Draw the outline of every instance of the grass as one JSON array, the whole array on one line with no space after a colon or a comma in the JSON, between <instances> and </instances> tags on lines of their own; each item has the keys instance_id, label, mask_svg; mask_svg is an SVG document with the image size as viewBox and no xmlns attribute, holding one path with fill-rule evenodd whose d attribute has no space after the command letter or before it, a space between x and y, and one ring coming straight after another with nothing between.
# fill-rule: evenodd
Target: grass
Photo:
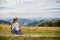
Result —
<instances>
[{"instance_id":1,"label":"grass","mask_svg":"<svg viewBox=\"0 0 60 40\"><path fill-rule=\"evenodd\" d=\"M34 34L47 35L54 35L58 37L26 37L14 36L0 36L0 40L60 40L60 27L34 27L30 26L32 27L21 27L23 35L24 34ZM10 31L10 25L2 24L0 24L0 34L4 35L8 35L6 34L11 35L12 35Z\"/></svg>"},{"instance_id":2,"label":"grass","mask_svg":"<svg viewBox=\"0 0 60 40\"><path fill-rule=\"evenodd\" d=\"M60 40L60 37L24 37L14 36L16 37L12 36L14 37L10 36L9 37L3 36L4 37L0 36L0 40Z\"/></svg>"},{"instance_id":3,"label":"grass","mask_svg":"<svg viewBox=\"0 0 60 40\"><path fill-rule=\"evenodd\" d=\"M23 28L22 32L26 34L45 34L52 35L50 34L59 35L60 34L60 30L59 27L23 27L22 30Z\"/></svg>"}]
</instances>

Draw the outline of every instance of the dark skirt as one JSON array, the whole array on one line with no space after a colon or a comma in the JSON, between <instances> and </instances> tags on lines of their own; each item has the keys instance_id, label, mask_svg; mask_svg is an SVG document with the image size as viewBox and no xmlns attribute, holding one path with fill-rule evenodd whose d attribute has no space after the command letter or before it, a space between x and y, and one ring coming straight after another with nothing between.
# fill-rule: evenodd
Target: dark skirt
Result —
<instances>
[{"instance_id":1,"label":"dark skirt","mask_svg":"<svg viewBox=\"0 0 60 40\"><path fill-rule=\"evenodd\" d=\"M14 34L18 34L21 35L21 30L12 30L13 35Z\"/></svg>"}]
</instances>

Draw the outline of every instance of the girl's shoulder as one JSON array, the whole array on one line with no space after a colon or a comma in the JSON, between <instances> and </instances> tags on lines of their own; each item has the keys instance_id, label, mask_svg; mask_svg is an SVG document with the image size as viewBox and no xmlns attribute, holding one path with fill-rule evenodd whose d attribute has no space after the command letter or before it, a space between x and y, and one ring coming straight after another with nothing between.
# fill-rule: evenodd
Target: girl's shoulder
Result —
<instances>
[{"instance_id":1,"label":"girl's shoulder","mask_svg":"<svg viewBox=\"0 0 60 40\"><path fill-rule=\"evenodd\" d=\"M17 23L14 24L19 25L18 21Z\"/></svg>"},{"instance_id":2,"label":"girl's shoulder","mask_svg":"<svg viewBox=\"0 0 60 40\"><path fill-rule=\"evenodd\" d=\"M13 25L11 26L19 25L19 23L13 23Z\"/></svg>"}]
</instances>

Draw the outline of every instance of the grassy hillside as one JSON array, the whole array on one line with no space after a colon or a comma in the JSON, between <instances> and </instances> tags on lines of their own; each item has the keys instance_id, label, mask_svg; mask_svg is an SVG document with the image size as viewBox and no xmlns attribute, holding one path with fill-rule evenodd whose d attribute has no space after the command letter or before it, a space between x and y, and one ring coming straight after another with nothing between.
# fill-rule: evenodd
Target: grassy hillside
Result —
<instances>
[{"instance_id":1,"label":"grassy hillside","mask_svg":"<svg viewBox=\"0 0 60 40\"><path fill-rule=\"evenodd\" d=\"M14 36L8 36L9 35L13 35L10 31L10 25L2 24L0 24L0 35L4 35L2 36L0 36L0 39L4 40L41 40L39 39L44 40L60 40L59 36L60 38L60 27L31 27L33 26L29 27L25 26L20 29L22 29L22 33L25 35L31 34L30 35L34 34L34 35L38 34L43 35L43 37L26 37ZM45 37L44 36L45 35L49 35L58 36L56 37L47 37L49 36ZM4 36L5 34L6 36ZM28 38L29 38L30 39L28 39Z\"/></svg>"},{"instance_id":2,"label":"grassy hillside","mask_svg":"<svg viewBox=\"0 0 60 40\"><path fill-rule=\"evenodd\" d=\"M58 27L56 26L60 27L60 20L55 20L51 19L53 20L42 20L34 22L28 25L31 26L44 26L42 27L47 26L53 27L51 26Z\"/></svg>"}]
</instances>

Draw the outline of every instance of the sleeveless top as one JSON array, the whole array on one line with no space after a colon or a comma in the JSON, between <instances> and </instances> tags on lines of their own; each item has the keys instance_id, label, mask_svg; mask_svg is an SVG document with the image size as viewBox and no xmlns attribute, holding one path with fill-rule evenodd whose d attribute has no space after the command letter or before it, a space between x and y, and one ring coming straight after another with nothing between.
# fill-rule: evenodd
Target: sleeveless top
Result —
<instances>
[{"instance_id":1,"label":"sleeveless top","mask_svg":"<svg viewBox=\"0 0 60 40\"><path fill-rule=\"evenodd\" d=\"M18 24L17 22L12 25L12 30L17 30L18 32L19 28L19 22Z\"/></svg>"}]
</instances>

